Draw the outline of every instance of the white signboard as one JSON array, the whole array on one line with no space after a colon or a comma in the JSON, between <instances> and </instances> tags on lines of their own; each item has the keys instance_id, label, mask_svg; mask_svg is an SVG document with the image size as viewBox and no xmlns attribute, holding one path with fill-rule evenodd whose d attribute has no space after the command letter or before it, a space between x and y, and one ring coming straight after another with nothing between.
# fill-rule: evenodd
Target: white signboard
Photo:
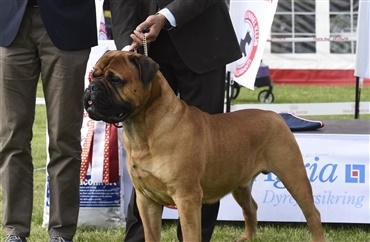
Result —
<instances>
[{"instance_id":1,"label":"white signboard","mask_svg":"<svg viewBox=\"0 0 370 242\"><path fill-rule=\"evenodd\" d=\"M361 223L370 223L370 203L369 199L370 193L369 177L370 155L370 135L317 134L294 134L302 152L308 177L313 187L314 199L315 203L321 214L322 222ZM276 176L271 173L267 175L260 174L254 183L252 194L258 205L258 221L264 221L289 222L304 222L306 221L299 207L286 189ZM230 194L221 200L221 205L219 213L218 220L243 221L242 211L234 200ZM176 210L166 208L163 217L176 219L178 216Z\"/></svg>"}]
</instances>

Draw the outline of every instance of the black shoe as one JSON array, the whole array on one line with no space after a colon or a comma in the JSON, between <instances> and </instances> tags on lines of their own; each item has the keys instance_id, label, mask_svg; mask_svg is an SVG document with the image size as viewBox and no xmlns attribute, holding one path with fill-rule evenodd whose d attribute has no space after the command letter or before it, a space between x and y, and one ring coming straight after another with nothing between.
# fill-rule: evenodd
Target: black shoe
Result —
<instances>
[{"instance_id":1,"label":"black shoe","mask_svg":"<svg viewBox=\"0 0 370 242\"><path fill-rule=\"evenodd\" d=\"M50 239L49 242L73 242L73 240L66 239L61 237L54 237Z\"/></svg>"},{"instance_id":2,"label":"black shoe","mask_svg":"<svg viewBox=\"0 0 370 242\"><path fill-rule=\"evenodd\" d=\"M6 241L4 242L26 242L26 238L25 237L21 237L14 235L8 235Z\"/></svg>"}]
</instances>

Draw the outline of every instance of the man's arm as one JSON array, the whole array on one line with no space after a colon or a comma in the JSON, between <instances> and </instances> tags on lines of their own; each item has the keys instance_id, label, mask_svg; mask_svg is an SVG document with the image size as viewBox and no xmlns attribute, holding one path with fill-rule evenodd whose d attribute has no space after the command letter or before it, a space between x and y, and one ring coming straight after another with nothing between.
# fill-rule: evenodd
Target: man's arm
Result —
<instances>
[{"instance_id":1,"label":"man's arm","mask_svg":"<svg viewBox=\"0 0 370 242\"><path fill-rule=\"evenodd\" d=\"M162 8L167 8L173 15L176 20L176 24L180 29L183 24L185 24L204 12L211 6L216 3L221 3L219 2L225 3L225 0L201 0L203 1L195 0L189 0L185 1L181 0L175 0L165 6L159 6Z\"/></svg>"},{"instance_id":2,"label":"man's arm","mask_svg":"<svg viewBox=\"0 0 370 242\"><path fill-rule=\"evenodd\" d=\"M189 0L185 1L179 0L175 0L170 3L166 5L164 2L158 2L159 6L159 13L148 16L145 21L139 24L130 36L132 37L133 43L131 46L132 49L136 49L143 45L143 32L147 33L146 34L146 39L147 43L154 42L162 28L167 30L171 28L166 27L168 26L177 27L178 18L180 19L180 23L184 24L189 21L201 14L205 11L211 6L216 3L224 2L226 0Z\"/></svg>"}]
</instances>

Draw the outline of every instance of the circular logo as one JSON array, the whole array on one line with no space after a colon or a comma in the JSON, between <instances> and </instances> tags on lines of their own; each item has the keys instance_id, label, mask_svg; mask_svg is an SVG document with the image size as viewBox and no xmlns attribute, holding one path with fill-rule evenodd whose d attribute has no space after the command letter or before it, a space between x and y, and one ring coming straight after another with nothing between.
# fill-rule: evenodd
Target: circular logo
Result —
<instances>
[{"instance_id":1,"label":"circular logo","mask_svg":"<svg viewBox=\"0 0 370 242\"><path fill-rule=\"evenodd\" d=\"M243 75L249 68L253 60L258 47L259 39L259 26L258 21L254 13L249 10L244 13L244 26L243 24L240 30L241 34L240 42L239 43L241 51L243 56L236 63L236 68L234 74L235 77L239 77Z\"/></svg>"}]
</instances>

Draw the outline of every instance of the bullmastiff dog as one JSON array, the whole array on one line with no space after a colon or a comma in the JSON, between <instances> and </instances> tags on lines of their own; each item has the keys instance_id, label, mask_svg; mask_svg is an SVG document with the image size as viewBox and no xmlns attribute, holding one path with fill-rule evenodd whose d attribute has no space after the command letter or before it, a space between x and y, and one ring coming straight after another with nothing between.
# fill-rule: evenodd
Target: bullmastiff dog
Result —
<instances>
[{"instance_id":1,"label":"bullmastiff dog","mask_svg":"<svg viewBox=\"0 0 370 242\"><path fill-rule=\"evenodd\" d=\"M320 214L314 204L312 189L307 176L300 150L293 135L283 119L274 112L254 109L211 115L188 105L176 96L159 70L158 64L148 57L130 52L118 51L109 51L102 56L96 64L92 75L93 79L84 94L84 106L90 117L96 120L102 120L109 123L122 123L125 149L127 153L127 168L137 193L137 204L143 223L146 241L160 241L162 205L177 205L184 241L201 241L201 205L215 203L230 192L242 209L245 220L245 231L236 241L251 240L257 231L257 204L251 194L253 181L258 174L272 172L279 178L299 205L306 219L313 241L324 241Z\"/></svg>"}]
</instances>

